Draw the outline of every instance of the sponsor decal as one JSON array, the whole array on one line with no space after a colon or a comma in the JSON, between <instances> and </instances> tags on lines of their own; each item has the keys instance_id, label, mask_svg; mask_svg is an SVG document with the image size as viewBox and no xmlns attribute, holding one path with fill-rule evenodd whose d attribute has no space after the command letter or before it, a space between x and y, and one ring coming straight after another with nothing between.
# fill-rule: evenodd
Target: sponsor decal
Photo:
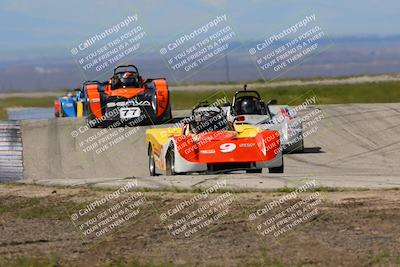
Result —
<instances>
[{"instance_id":1,"label":"sponsor decal","mask_svg":"<svg viewBox=\"0 0 400 267\"><path fill-rule=\"evenodd\" d=\"M209 149L211 150L201 150L200 153L203 154L215 154L216 151L213 149Z\"/></svg>"},{"instance_id":2,"label":"sponsor decal","mask_svg":"<svg viewBox=\"0 0 400 267\"><path fill-rule=\"evenodd\" d=\"M107 103L107 107L112 107L119 106L117 107L135 106L149 106L152 104L149 101L145 100L143 101L137 100L131 99L133 100L125 101L115 102L111 102Z\"/></svg>"},{"instance_id":3,"label":"sponsor decal","mask_svg":"<svg viewBox=\"0 0 400 267\"><path fill-rule=\"evenodd\" d=\"M253 143L242 143L244 144L239 144L239 147L242 148L250 148L255 146L255 144Z\"/></svg>"},{"instance_id":4,"label":"sponsor decal","mask_svg":"<svg viewBox=\"0 0 400 267\"><path fill-rule=\"evenodd\" d=\"M135 99L132 99L128 101L127 100L126 105L141 106L149 106L152 104L147 100L143 100L143 101Z\"/></svg>"}]
</instances>

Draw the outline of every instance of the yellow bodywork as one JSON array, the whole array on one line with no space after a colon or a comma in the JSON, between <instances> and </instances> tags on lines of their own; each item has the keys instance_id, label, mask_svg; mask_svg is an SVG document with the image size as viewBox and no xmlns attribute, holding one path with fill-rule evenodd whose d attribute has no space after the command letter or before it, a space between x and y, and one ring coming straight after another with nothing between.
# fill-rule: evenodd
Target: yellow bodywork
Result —
<instances>
[{"instance_id":1,"label":"yellow bodywork","mask_svg":"<svg viewBox=\"0 0 400 267\"><path fill-rule=\"evenodd\" d=\"M237 133L239 138L242 137L242 138L247 137L255 137L257 134L258 133L262 131L263 130L253 125L245 124L234 124L234 128Z\"/></svg>"},{"instance_id":2,"label":"yellow bodywork","mask_svg":"<svg viewBox=\"0 0 400 267\"><path fill-rule=\"evenodd\" d=\"M77 118L82 118L83 116L83 103L81 101L77 101Z\"/></svg>"},{"instance_id":3,"label":"yellow bodywork","mask_svg":"<svg viewBox=\"0 0 400 267\"><path fill-rule=\"evenodd\" d=\"M147 129L146 132L145 136L146 144L151 144L153 149L153 150L158 149L169 140L170 137L181 134L181 128L153 128L151 129Z\"/></svg>"}]
</instances>

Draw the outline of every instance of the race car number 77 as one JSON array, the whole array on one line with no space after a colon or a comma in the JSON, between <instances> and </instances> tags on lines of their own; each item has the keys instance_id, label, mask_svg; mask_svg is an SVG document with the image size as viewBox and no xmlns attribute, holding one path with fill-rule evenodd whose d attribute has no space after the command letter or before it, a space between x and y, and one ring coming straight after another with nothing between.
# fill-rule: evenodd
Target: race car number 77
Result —
<instances>
[{"instance_id":1,"label":"race car number 77","mask_svg":"<svg viewBox=\"0 0 400 267\"><path fill-rule=\"evenodd\" d=\"M135 118L140 116L140 108L138 107L131 107L129 108L121 108L120 111L120 118L123 119Z\"/></svg>"}]
</instances>

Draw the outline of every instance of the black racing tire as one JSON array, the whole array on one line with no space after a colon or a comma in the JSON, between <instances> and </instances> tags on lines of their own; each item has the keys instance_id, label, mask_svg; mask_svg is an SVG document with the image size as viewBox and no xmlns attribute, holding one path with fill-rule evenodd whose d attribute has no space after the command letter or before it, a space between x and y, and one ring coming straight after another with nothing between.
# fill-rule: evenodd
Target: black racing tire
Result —
<instances>
[{"instance_id":1,"label":"black racing tire","mask_svg":"<svg viewBox=\"0 0 400 267\"><path fill-rule=\"evenodd\" d=\"M246 170L246 173L262 173L262 168L258 168L260 169L252 169Z\"/></svg>"},{"instance_id":2,"label":"black racing tire","mask_svg":"<svg viewBox=\"0 0 400 267\"><path fill-rule=\"evenodd\" d=\"M174 148L173 143L168 150L166 156L166 175L171 176L172 176L176 175L175 166L175 159Z\"/></svg>"},{"instance_id":3,"label":"black racing tire","mask_svg":"<svg viewBox=\"0 0 400 267\"><path fill-rule=\"evenodd\" d=\"M61 104L60 102L60 106L59 117L65 117L65 115Z\"/></svg>"},{"instance_id":4,"label":"black racing tire","mask_svg":"<svg viewBox=\"0 0 400 267\"><path fill-rule=\"evenodd\" d=\"M284 173L284 167L283 158L282 161L282 165L278 167L275 167L269 168L269 173Z\"/></svg>"},{"instance_id":5,"label":"black racing tire","mask_svg":"<svg viewBox=\"0 0 400 267\"><path fill-rule=\"evenodd\" d=\"M172 120L173 116L172 118L172 109L170 105L169 104L166 112L167 115L165 119L163 120L166 122Z\"/></svg>"},{"instance_id":6,"label":"black racing tire","mask_svg":"<svg viewBox=\"0 0 400 267\"><path fill-rule=\"evenodd\" d=\"M86 119L86 121L87 125L91 128L97 128L99 127L99 123L95 122L93 117L95 117L91 114L89 114Z\"/></svg>"},{"instance_id":7,"label":"black racing tire","mask_svg":"<svg viewBox=\"0 0 400 267\"><path fill-rule=\"evenodd\" d=\"M296 150L296 152L300 153L303 152L304 152L304 137L302 136L300 144Z\"/></svg>"},{"instance_id":8,"label":"black racing tire","mask_svg":"<svg viewBox=\"0 0 400 267\"><path fill-rule=\"evenodd\" d=\"M149 172L150 176L156 176L156 168L155 164L154 157L151 144L149 144L148 154L149 164Z\"/></svg>"},{"instance_id":9,"label":"black racing tire","mask_svg":"<svg viewBox=\"0 0 400 267\"><path fill-rule=\"evenodd\" d=\"M302 137L301 141L299 141L295 144L291 146L287 152L289 154L296 153L300 153L304 152L304 141Z\"/></svg>"},{"instance_id":10,"label":"black racing tire","mask_svg":"<svg viewBox=\"0 0 400 267\"><path fill-rule=\"evenodd\" d=\"M155 124L162 124L171 120L172 120L172 109L170 103L168 103L167 109L165 111L162 116L162 117L156 119Z\"/></svg>"},{"instance_id":11,"label":"black racing tire","mask_svg":"<svg viewBox=\"0 0 400 267\"><path fill-rule=\"evenodd\" d=\"M87 125L91 128L106 128L111 125L110 121L97 121L94 115L91 113L86 117L86 121ZM93 123L90 123L91 122Z\"/></svg>"}]
</instances>

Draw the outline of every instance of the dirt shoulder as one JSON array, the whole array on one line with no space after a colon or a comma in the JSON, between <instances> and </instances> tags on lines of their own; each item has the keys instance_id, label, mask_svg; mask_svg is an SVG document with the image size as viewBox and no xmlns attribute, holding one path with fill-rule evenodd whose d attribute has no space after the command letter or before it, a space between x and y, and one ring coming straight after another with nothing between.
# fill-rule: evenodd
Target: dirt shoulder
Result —
<instances>
[{"instance_id":1,"label":"dirt shoulder","mask_svg":"<svg viewBox=\"0 0 400 267\"><path fill-rule=\"evenodd\" d=\"M105 198L115 191L96 190L87 188L67 188L26 185L4 185L0 186L0 266L375 266L395 266L400 264L400 214L399 210L400 190L382 190L339 192L315 192L301 193L270 210L269 216L250 219L252 214L256 214L265 207L267 203L284 199L290 192L241 193L223 192L210 194L208 198L216 201L210 202L204 198L183 207L187 201L191 201L203 192L127 192L120 195L118 201L136 199L141 212L123 223L117 225L109 232L101 236L85 235L80 229L82 222L71 220L76 212L88 207L88 204ZM277 236L270 234L263 235L259 228L270 219L289 209L302 201L310 200L313 195L319 202L313 207L317 212L303 221ZM208 225L202 224L196 233L186 237L171 230L177 225L179 220L195 211L203 211L204 206L214 203L214 209L219 198L218 207L228 207L224 216L220 216ZM99 214L100 210L93 209L89 212ZM166 220L162 215L173 213ZM139 198L145 200L139 203Z\"/></svg>"}]
</instances>

